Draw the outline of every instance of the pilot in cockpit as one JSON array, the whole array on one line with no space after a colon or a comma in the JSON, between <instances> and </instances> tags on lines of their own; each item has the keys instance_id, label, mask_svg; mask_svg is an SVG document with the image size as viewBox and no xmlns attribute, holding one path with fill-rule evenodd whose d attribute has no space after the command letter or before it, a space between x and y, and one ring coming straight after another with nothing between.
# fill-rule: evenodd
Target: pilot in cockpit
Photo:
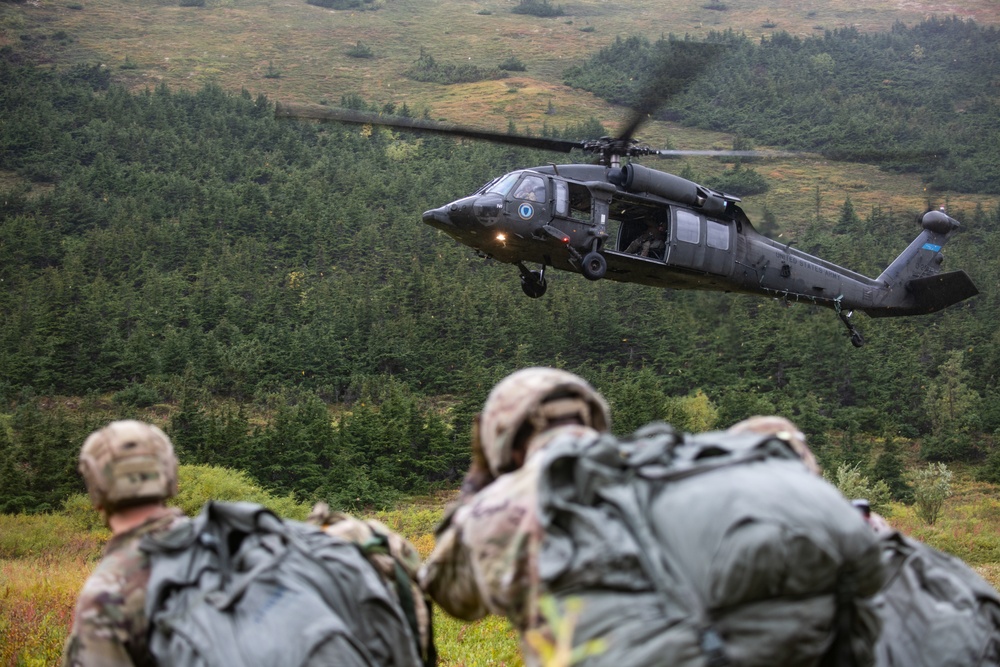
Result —
<instances>
[{"instance_id":1,"label":"pilot in cockpit","mask_svg":"<svg viewBox=\"0 0 1000 667\"><path fill-rule=\"evenodd\" d=\"M528 176L523 179L514 193L514 197L520 199L530 201L543 201L545 198L545 185L543 179L536 176Z\"/></svg>"}]
</instances>

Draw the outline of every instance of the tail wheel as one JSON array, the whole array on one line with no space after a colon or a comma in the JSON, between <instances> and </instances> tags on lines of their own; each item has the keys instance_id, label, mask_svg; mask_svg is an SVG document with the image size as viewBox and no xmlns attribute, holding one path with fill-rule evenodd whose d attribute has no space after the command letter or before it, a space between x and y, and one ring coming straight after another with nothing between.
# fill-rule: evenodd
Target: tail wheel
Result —
<instances>
[{"instance_id":1,"label":"tail wheel","mask_svg":"<svg viewBox=\"0 0 1000 667\"><path fill-rule=\"evenodd\" d=\"M607 263L603 255L595 251L593 251L584 256L581 268L583 274L586 279L595 281L603 278L606 273L607 267Z\"/></svg>"}]
</instances>

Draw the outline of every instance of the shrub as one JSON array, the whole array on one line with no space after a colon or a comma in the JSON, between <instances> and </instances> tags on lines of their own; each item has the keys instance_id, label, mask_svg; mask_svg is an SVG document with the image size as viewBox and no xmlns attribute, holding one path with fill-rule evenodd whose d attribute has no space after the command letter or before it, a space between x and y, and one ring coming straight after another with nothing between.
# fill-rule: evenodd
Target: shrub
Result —
<instances>
[{"instance_id":1,"label":"shrub","mask_svg":"<svg viewBox=\"0 0 1000 667\"><path fill-rule=\"evenodd\" d=\"M335 10L354 10L358 9L365 10L374 10L378 9L378 5L372 0L307 0L307 4Z\"/></svg>"},{"instance_id":2,"label":"shrub","mask_svg":"<svg viewBox=\"0 0 1000 667\"><path fill-rule=\"evenodd\" d=\"M682 397L672 397L667 399L664 412L664 420L681 430L691 432L699 432L708 431L714 428L718 422L718 409L706 394L700 389L691 395Z\"/></svg>"},{"instance_id":3,"label":"shrub","mask_svg":"<svg viewBox=\"0 0 1000 667\"><path fill-rule=\"evenodd\" d=\"M526 66L516 55L512 54L499 65L499 69L506 71L516 71L521 72L526 71Z\"/></svg>"},{"instance_id":4,"label":"shrub","mask_svg":"<svg viewBox=\"0 0 1000 667\"><path fill-rule=\"evenodd\" d=\"M913 474L914 499L918 516L929 525L933 525L939 516L945 501L951 494L951 486L952 474L945 463L929 463L926 468L920 469Z\"/></svg>"},{"instance_id":5,"label":"shrub","mask_svg":"<svg viewBox=\"0 0 1000 667\"><path fill-rule=\"evenodd\" d=\"M765 177L759 174L756 170L743 167L739 164L729 169L709 179L706 184L710 187L735 196L744 197L767 192L770 187Z\"/></svg>"},{"instance_id":6,"label":"shrub","mask_svg":"<svg viewBox=\"0 0 1000 667\"><path fill-rule=\"evenodd\" d=\"M97 524L98 532L81 532L76 522L72 517L55 514L42 514L28 515L22 514L6 515L0 514L0 559L16 559L50 555L62 560L85 559L99 554L101 544L108 536L108 532L104 530L98 517ZM90 513L96 516L96 512L90 509Z\"/></svg>"},{"instance_id":7,"label":"shrub","mask_svg":"<svg viewBox=\"0 0 1000 667\"><path fill-rule=\"evenodd\" d=\"M140 408L150 407L160 401L160 395L153 389L141 383L137 383L115 393L112 397L112 401L115 405Z\"/></svg>"},{"instance_id":8,"label":"shrub","mask_svg":"<svg viewBox=\"0 0 1000 667\"><path fill-rule=\"evenodd\" d=\"M403 75L416 81L444 84L469 83L486 80L493 80L507 78L508 73L498 68L484 69L469 63L453 64L440 63L432 56L422 49L419 58L410 69Z\"/></svg>"},{"instance_id":9,"label":"shrub","mask_svg":"<svg viewBox=\"0 0 1000 667\"><path fill-rule=\"evenodd\" d=\"M349 48L345 53L350 57L367 59L375 57L372 49L359 40L355 45Z\"/></svg>"},{"instance_id":10,"label":"shrub","mask_svg":"<svg viewBox=\"0 0 1000 667\"><path fill-rule=\"evenodd\" d=\"M261 504L283 517L301 520L305 519L311 509L308 505L297 502L291 494L281 497L273 495L251 480L246 473L217 466L183 465L179 469L179 494L169 501L170 505L178 507L188 515L193 516L199 513L203 505L210 500L229 502L243 501Z\"/></svg>"},{"instance_id":11,"label":"shrub","mask_svg":"<svg viewBox=\"0 0 1000 667\"><path fill-rule=\"evenodd\" d=\"M845 463L838 466L836 473L832 475L828 472L823 475L839 489L848 500L861 499L867 499L872 510L887 517L891 512L890 507L891 493L887 484L882 479L872 483L867 476L863 475L859 468Z\"/></svg>"},{"instance_id":12,"label":"shrub","mask_svg":"<svg viewBox=\"0 0 1000 667\"><path fill-rule=\"evenodd\" d=\"M269 62L267 70L264 75L265 78L273 79L282 78L282 72L272 64L274 63L270 61Z\"/></svg>"},{"instance_id":13,"label":"shrub","mask_svg":"<svg viewBox=\"0 0 1000 667\"><path fill-rule=\"evenodd\" d=\"M975 459L979 453L972 435L968 433L944 430L939 433L926 436L921 443L920 450L920 457L928 461L944 462Z\"/></svg>"},{"instance_id":14,"label":"shrub","mask_svg":"<svg viewBox=\"0 0 1000 667\"><path fill-rule=\"evenodd\" d=\"M532 15L537 17L548 18L562 16L564 12L563 6L554 6L550 4L549 0L521 0L518 5L513 8L512 12L516 14Z\"/></svg>"}]
</instances>

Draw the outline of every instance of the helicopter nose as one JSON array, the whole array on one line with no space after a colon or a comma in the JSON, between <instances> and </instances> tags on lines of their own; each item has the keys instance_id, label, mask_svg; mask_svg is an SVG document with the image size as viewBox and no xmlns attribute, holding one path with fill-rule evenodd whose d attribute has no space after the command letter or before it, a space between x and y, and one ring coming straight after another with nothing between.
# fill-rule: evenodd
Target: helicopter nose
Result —
<instances>
[{"instance_id":1,"label":"helicopter nose","mask_svg":"<svg viewBox=\"0 0 1000 667\"><path fill-rule=\"evenodd\" d=\"M454 229L448 210L449 206L438 207L424 212L422 218L424 223L442 230Z\"/></svg>"}]
</instances>

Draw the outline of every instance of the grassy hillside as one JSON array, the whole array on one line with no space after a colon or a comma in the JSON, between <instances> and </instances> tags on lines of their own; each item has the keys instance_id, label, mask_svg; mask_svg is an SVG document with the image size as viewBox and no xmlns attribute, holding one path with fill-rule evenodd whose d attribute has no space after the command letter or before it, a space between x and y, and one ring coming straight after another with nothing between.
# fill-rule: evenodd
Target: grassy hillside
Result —
<instances>
[{"instance_id":1,"label":"grassy hillside","mask_svg":"<svg viewBox=\"0 0 1000 667\"><path fill-rule=\"evenodd\" d=\"M53 64L102 62L113 70L114 78L137 91L164 83L173 88L197 88L211 82L227 89L263 93L273 100L337 104L344 95L358 94L379 104L393 103L452 122L503 130L513 121L519 128L561 127L595 117L611 129L624 118L624 111L562 83L562 72L621 35L703 35L729 29L755 37L782 31L802 37L852 25L863 31L885 31L898 21L912 24L933 15L971 18L984 25L1000 25L1000 6L986 1L854 4L837 0L764 6L747 1L646 0L612 3L595 0L553 3L563 14L549 19L512 13L518 2L382 0L367 5L375 10L331 10L307 4L304 0L208 0L205 7L181 7L177 1L47 0L41 2L0 4L0 44ZM766 208L777 212L779 224L805 210L832 216L848 195L861 211L875 204L900 210L919 210L927 204L919 178L887 175L870 166L809 161L780 161L761 170L773 184L770 193L747 203L752 218ZM514 56L526 67L501 80L449 85L417 82L402 76L423 50L442 63L493 67ZM652 143L687 148L730 148L733 137L653 122L642 129L641 137ZM949 203L993 206L994 198L965 196L948 198ZM698 174L710 173L721 165L704 160L692 162ZM369 57L348 55L360 43Z\"/></svg>"},{"instance_id":2,"label":"grassy hillside","mask_svg":"<svg viewBox=\"0 0 1000 667\"><path fill-rule=\"evenodd\" d=\"M96 563L99 550L108 533L102 529L84 529L79 516L0 516L0 665L56 665L68 629L77 592ZM994 486L960 482L935 526L926 526L915 517L911 509L894 503L891 521L929 543L964 557L995 587L1000 586L1000 514ZM443 667L473 667L481 665L521 666L515 633L504 620L492 616L473 624L458 622L437 610L435 633ZM409 537L426 557L433 545L432 529L441 516L446 497L421 499L390 511L377 513L376 518Z\"/></svg>"}]
</instances>

